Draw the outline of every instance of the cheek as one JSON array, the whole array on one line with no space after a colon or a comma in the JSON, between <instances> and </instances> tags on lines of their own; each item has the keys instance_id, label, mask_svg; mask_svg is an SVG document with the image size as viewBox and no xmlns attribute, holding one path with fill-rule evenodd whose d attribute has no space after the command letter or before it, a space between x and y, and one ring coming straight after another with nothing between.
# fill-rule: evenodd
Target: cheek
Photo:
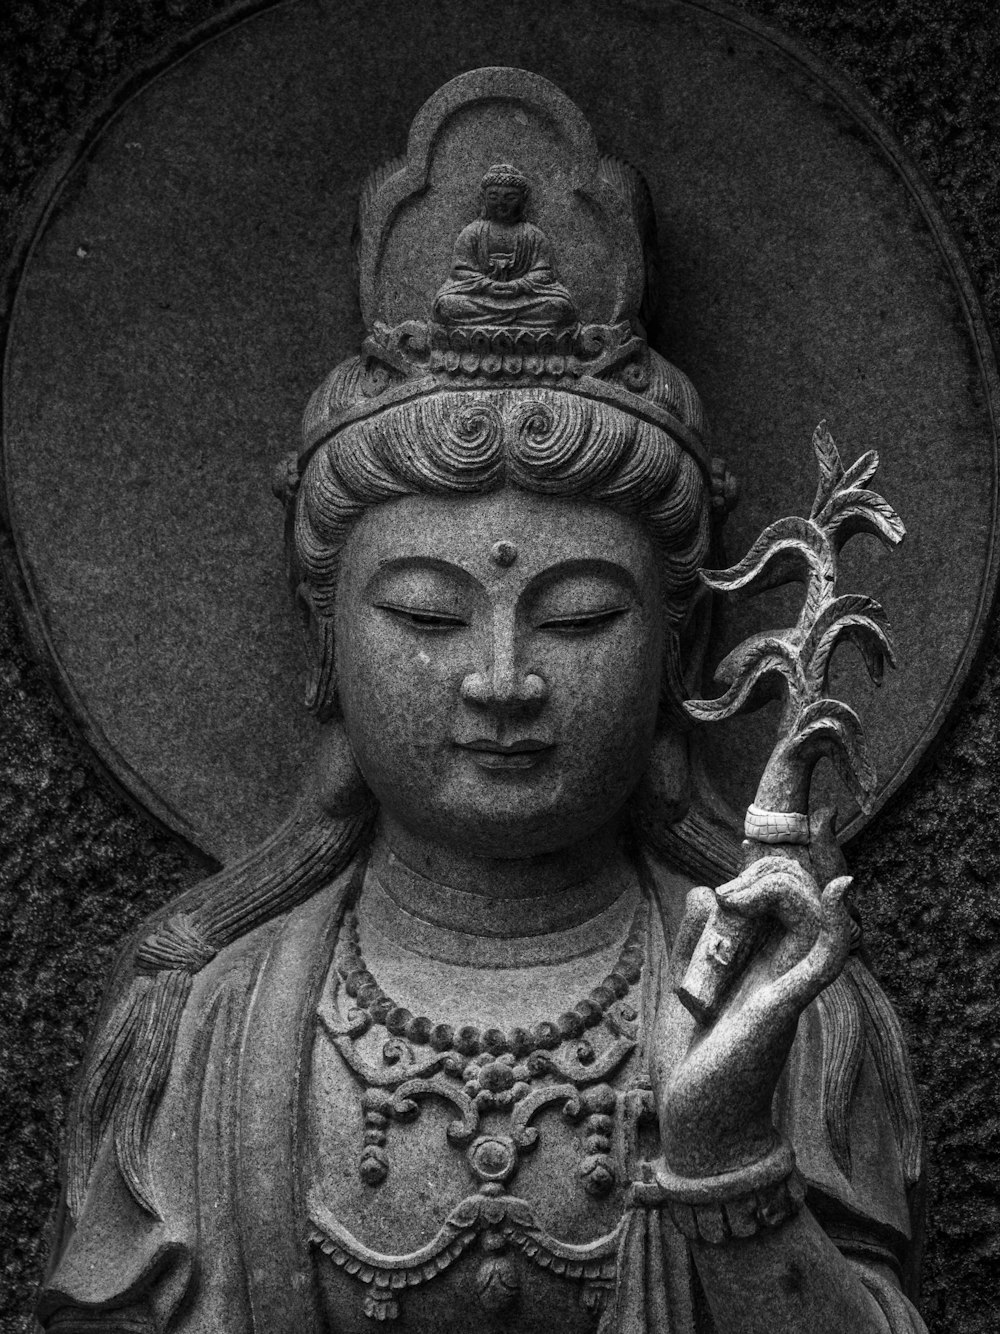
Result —
<instances>
[{"instance_id":1,"label":"cheek","mask_svg":"<svg viewBox=\"0 0 1000 1334\"><path fill-rule=\"evenodd\" d=\"M559 686L552 700L558 711L566 771L574 787L600 779L599 786L619 790L633 786L644 772L653 742L657 716L662 658L657 625L644 623L639 626L640 633L614 635L603 639L568 641L549 662L549 670Z\"/></svg>"},{"instance_id":2,"label":"cheek","mask_svg":"<svg viewBox=\"0 0 1000 1334\"><path fill-rule=\"evenodd\" d=\"M632 731L634 722L644 726L647 719L656 713L661 658L651 626L650 633L613 635L585 640L569 640L567 646L550 665L550 671L559 684L559 693L569 711L589 716L592 728L603 731L609 728L623 726Z\"/></svg>"},{"instance_id":3,"label":"cheek","mask_svg":"<svg viewBox=\"0 0 1000 1334\"><path fill-rule=\"evenodd\" d=\"M379 773L391 776L432 762L450 733L457 665L425 648L409 644L371 624L362 615L337 636L337 663L340 695L347 731L364 774L375 784Z\"/></svg>"}]
</instances>

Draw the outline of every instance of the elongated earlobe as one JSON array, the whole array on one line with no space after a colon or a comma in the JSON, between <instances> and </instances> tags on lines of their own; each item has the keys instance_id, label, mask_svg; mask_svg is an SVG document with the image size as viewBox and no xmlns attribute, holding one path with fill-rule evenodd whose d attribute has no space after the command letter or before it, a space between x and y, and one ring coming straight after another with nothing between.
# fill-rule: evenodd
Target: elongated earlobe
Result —
<instances>
[{"instance_id":1,"label":"elongated earlobe","mask_svg":"<svg viewBox=\"0 0 1000 1334\"><path fill-rule=\"evenodd\" d=\"M374 800L358 766L345 727L340 720L323 726L316 758L306 781L306 791L331 817L344 818L355 816L371 809Z\"/></svg>"},{"instance_id":2,"label":"elongated earlobe","mask_svg":"<svg viewBox=\"0 0 1000 1334\"><path fill-rule=\"evenodd\" d=\"M681 820L688 810L691 799L691 782L687 734L670 726L669 722L658 730L648 766L636 791L632 804L633 816L640 831L671 825Z\"/></svg>"},{"instance_id":3,"label":"elongated earlobe","mask_svg":"<svg viewBox=\"0 0 1000 1334\"><path fill-rule=\"evenodd\" d=\"M313 662L310 667L307 678L305 701L306 706L320 722L326 723L340 716L335 665L334 631L332 618L321 617L315 622L312 640Z\"/></svg>"},{"instance_id":4,"label":"elongated earlobe","mask_svg":"<svg viewBox=\"0 0 1000 1334\"><path fill-rule=\"evenodd\" d=\"M308 662L304 702L308 710L321 722L328 722L339 716L335 662L334 618L317 613L308 585L301 582L296 590L296 601L302 620L306 654Z\"/></svg>"}]
</instances>

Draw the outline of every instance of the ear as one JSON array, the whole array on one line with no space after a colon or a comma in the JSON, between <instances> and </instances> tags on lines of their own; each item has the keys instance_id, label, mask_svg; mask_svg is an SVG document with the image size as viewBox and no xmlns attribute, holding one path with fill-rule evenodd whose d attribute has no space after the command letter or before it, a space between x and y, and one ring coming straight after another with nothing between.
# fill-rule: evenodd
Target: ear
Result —
<instances>
[{"instance_id":1,"label":"ear","mask_svg":"<svg viewBox=\"0 0 1000 1334\"><path fill-rule=\"evenodd\" d=\"M317 613L309 586L303 582L298 585L295 596L303 627L307 664L305 705L321 723L340 716L336 685L334 626L333 618Z\"/></svg>"},{"instance_id":2,"label":"ear","mask_svg":"<svg viewBox=\"0 0 1000 1334\"><path fill-rule=\"evenodd\" d=\"M678 643L681 673L686 699L698 697L702 694L703 676L710 638L712 622L713 593L706 585L700 585L693 596L688 614L680 633Z\"/></svg>"},{"instance_id":3,"label":"ear","mask_svg":"<svg viewBox=\"0 0 1000 1334\"><path fill-rule=\"evenodd\" d=\"M639 826L674 824L686 815L691 799L691 778L688 737L694 724L683 708L683 702L700 694L700 683L710 629L711 595L706 587L694 594L689 614L680 633L669 629L666 636L657 731L649 764L633 799L633 812Z\"/></svg>"},{"instance_id":4,"label":"ear","mask_svg":"<svg viewBox=\"0 0 1000 1334\"><path fill-rule=\"evenodd\" d=\"M677 823L687 812L691 799L691 781L688 748L688 734L665 719L658 729L648 766L637 788L631 804L634 821L640 831Z\"/></svg>"},{"instance_id":5,"label":"ear","mask_svg":"<svg viewBox=\"0 0 1000 1334\"><path fill-rule=\"evenodd\" d=\"M374 799L359 769L343 723L339 721L325 725L321 730L319 749L306 781L306 790L321 808L335 818L346 818L361 814L373 804Z\"/></svg>"}]
</instances>

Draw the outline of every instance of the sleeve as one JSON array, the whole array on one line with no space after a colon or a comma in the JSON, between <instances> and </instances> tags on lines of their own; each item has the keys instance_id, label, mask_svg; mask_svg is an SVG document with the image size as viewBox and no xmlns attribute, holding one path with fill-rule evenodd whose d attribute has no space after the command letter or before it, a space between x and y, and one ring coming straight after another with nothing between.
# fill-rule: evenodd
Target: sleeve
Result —
<instances>
[{"instance_id":1,"label":"sleeve","mask_svg":"<svg viewBox=\"0 0 1000 1334\"><path fill-rule=\"evenodd\" d=\"M882 1311L891 1334L924 1334L925 1326L906 1295L914 1291L922 1231L923 1145L916 1094L900 1025L888 1001L859 957L852 956L841 976L803 1014L776 1101L776 1120L791 1140L807 1187L807 1203L823 1228L856 1269Z\"/></svg>"},{"instance_id":2,"label":"sleeve","mask_svg":"<svg viewBox=\"0 0 1000 1334\"><path fill-rule=\"evenodd\" d=\"M471 280L482 282L484 276L477 252L479 229L475 222L462 229L455 241L452 260L451 279L465 283Z\"/></svg>"},{"instance_id":3,"label":"sleeve","mask_svg":"<svg viewBox=\"0 0 1000 1334\"><path fill-rule=\"evenodd\" d=\"M209 967L197 980L185 1009L162 1102L158 1109L148 1149L157 1186L155 1213L136 1200L119 1168L113 1123L105 1132L75 1218L65 1202L53 1262L39 1297L37 1316L44 1330L59 1334L147 1334L167 1328L196 1285L205 1171L199 1160L202 1141L219 1120L222 1070L221 1035L247 981L239 974Z\"/></svg>"},{"instance_id":4,"label":"sleeve","mask_svg":"<svg viewBox=\"0 0 1000 1334\"><path fill-rule=\"evenodd\" d=\"M44 1285L36 1312L45 1330L68 1334L79 1330L141 1334L159 1328L155 1308L172 1309L182 1299L191 1275L192 1230L186 1217L154 1218L143 1210L131 1196L116 1165L110 1134L91 1178L84 1207L75 1222L66 1217L56 1262Z\"/></svg>"},{"instance_id":5,"label":"sleeve","mask_svg":"<svg viewBox=\"0 0 1000 1334\"><path fill-rule=\"evenodd\" d=\"M928 1334L927 1327L911 1303L901 1291L896 1280L873 1266L855 1261L855 1266L864 1285L876 1302L885 1320L889 1334Z\"/></svg>"}]
</instances>

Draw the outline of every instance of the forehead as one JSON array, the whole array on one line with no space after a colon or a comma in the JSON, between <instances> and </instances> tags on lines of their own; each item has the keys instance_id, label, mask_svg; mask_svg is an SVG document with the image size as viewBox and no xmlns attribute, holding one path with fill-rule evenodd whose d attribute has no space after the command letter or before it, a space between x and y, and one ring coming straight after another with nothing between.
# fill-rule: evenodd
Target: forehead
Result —
<instances>
[{"instance_id":1,"label":"forehead","mask_svg":"<svg viewBox=\"0 0 1000 1334\"><path fill-rule=\"evenodd\" d=\"M651 541L637 521L601 505L533 494L509 488L491 494L465 497L410 496L369 509L355 525L344 551L342 569L365 579L385 563L405 557L459 565L479 578L503 576L490 556L496 542L513 542L518 555L509 572L521 583L552 566L568 561L599 559L621 565L640 586L655 579L655 564Z\"/></svg>"}]
</instances>

